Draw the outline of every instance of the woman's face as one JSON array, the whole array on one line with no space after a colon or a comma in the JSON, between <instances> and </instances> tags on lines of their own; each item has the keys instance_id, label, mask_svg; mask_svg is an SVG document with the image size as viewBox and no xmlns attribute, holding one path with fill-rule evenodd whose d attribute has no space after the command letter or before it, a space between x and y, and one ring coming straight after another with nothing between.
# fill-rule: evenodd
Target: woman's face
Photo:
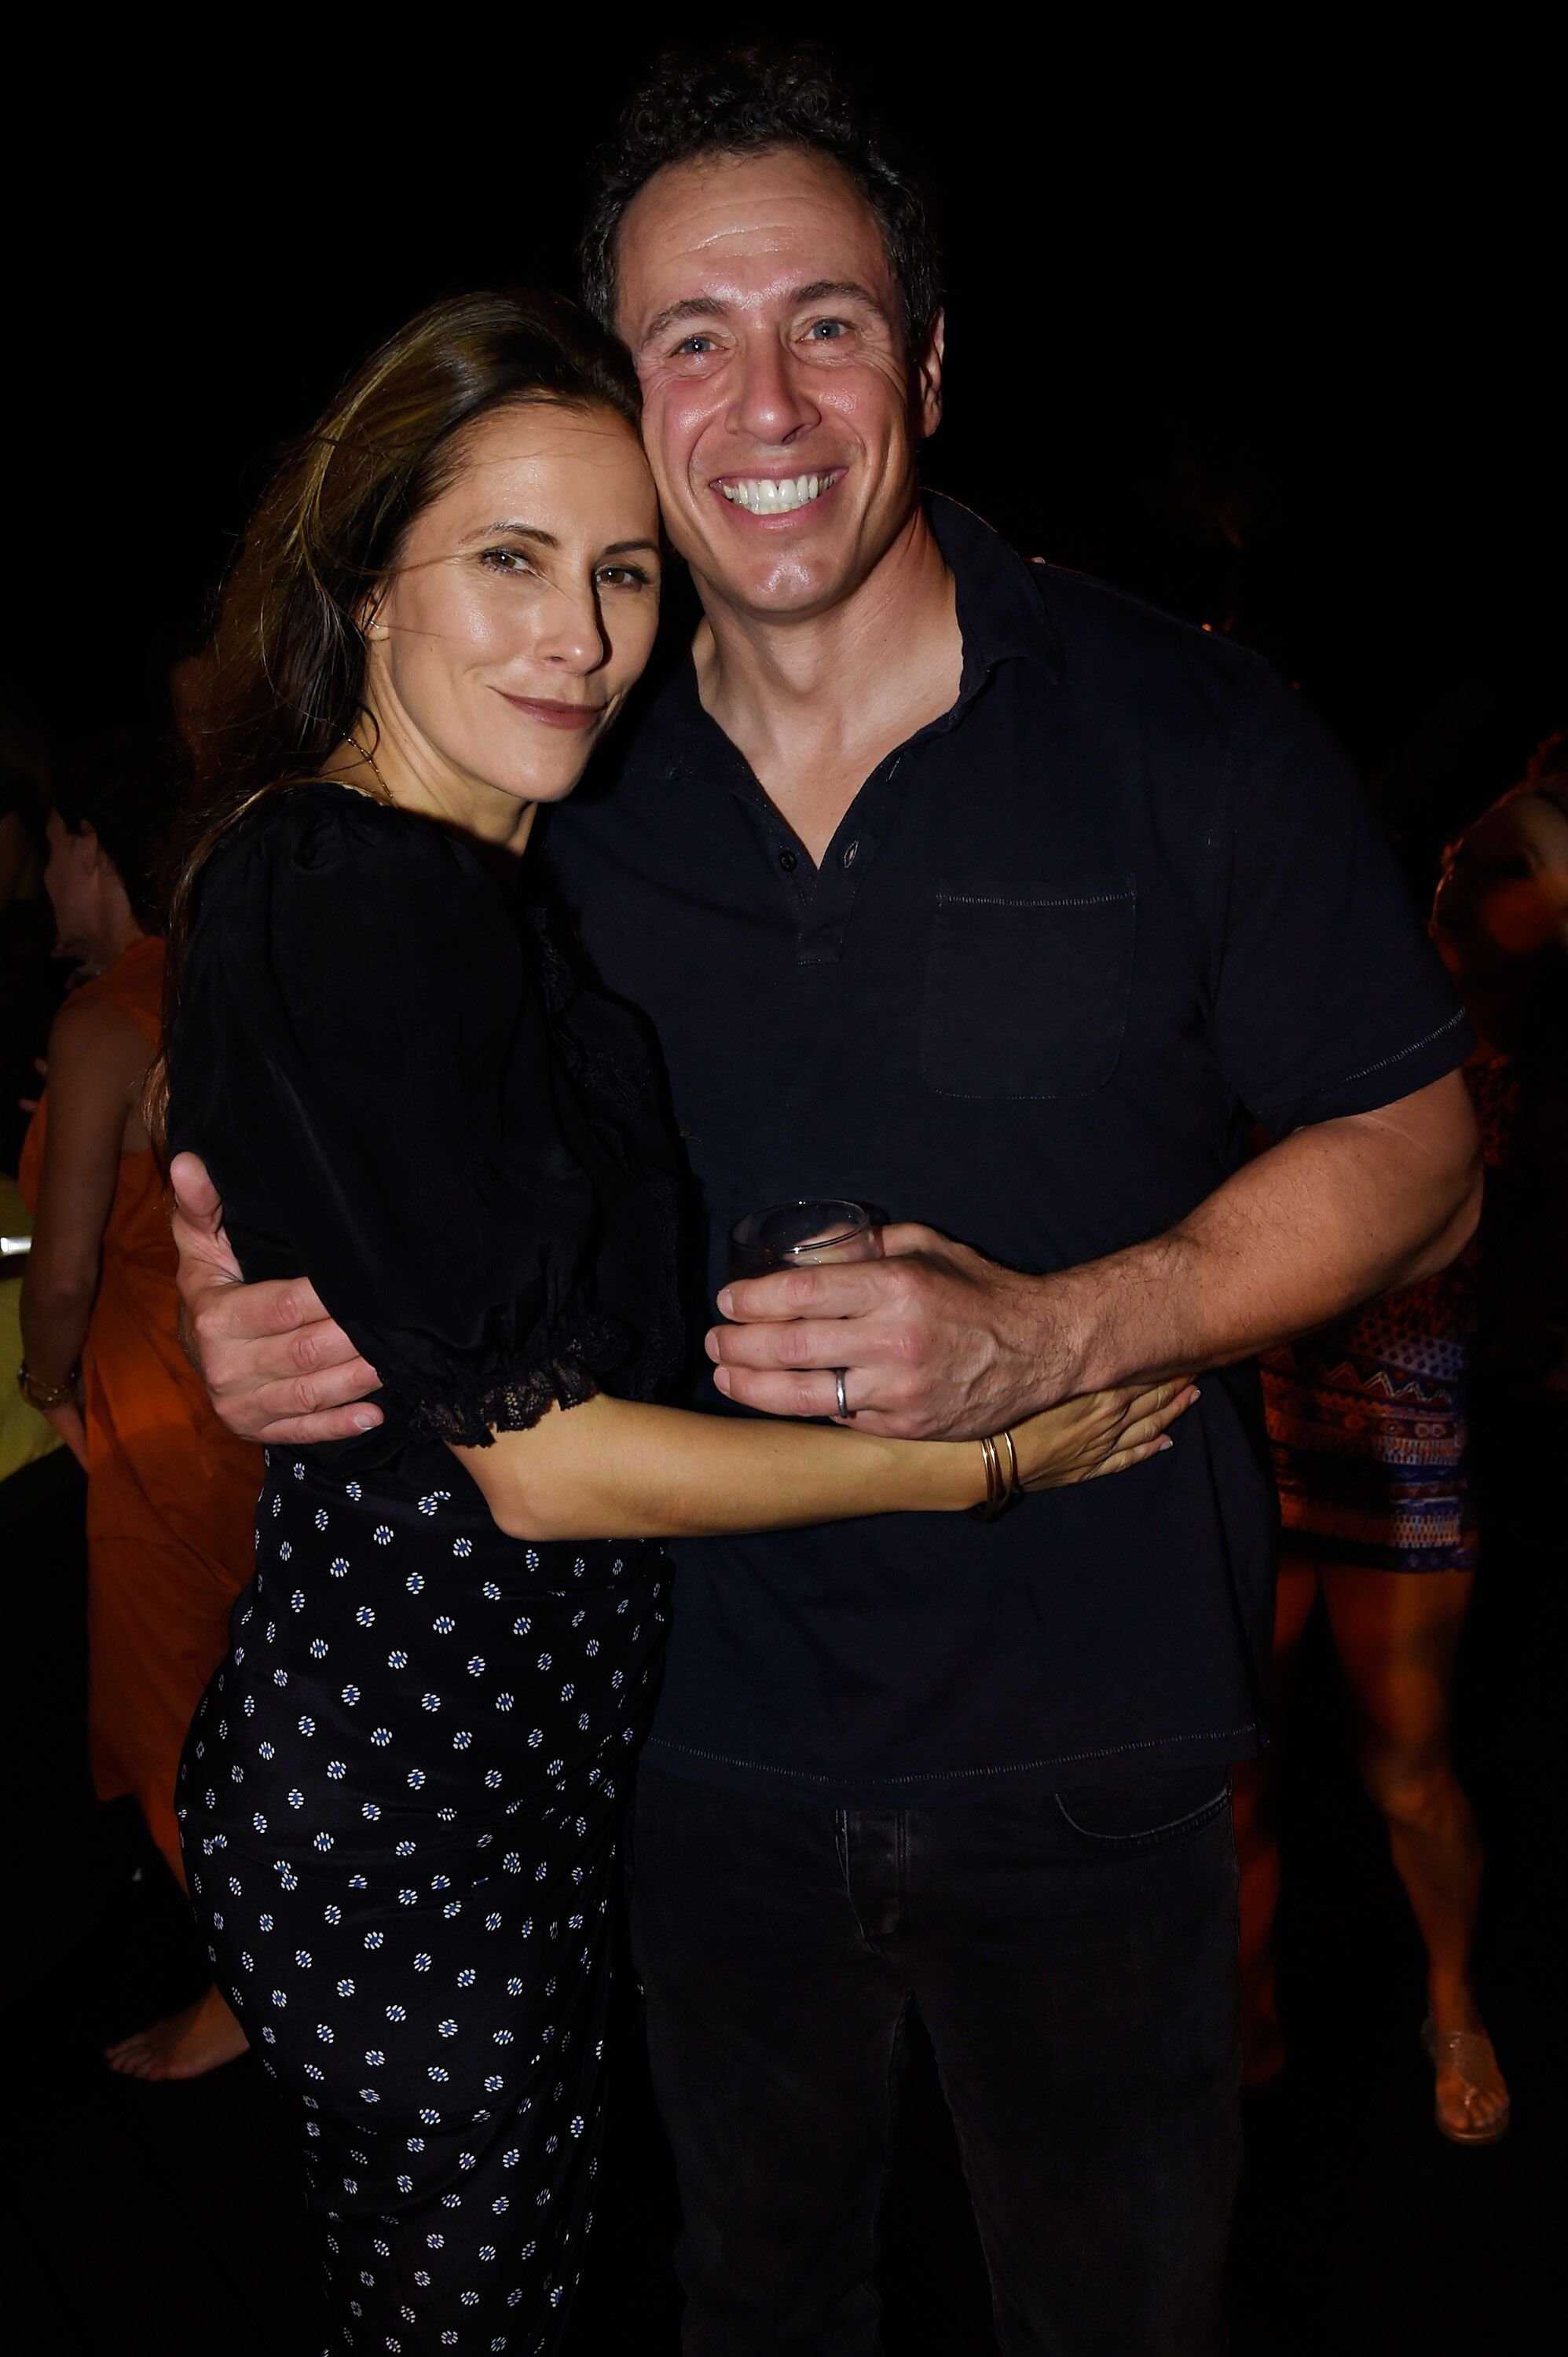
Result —
<instances>
[{"instance_id":1,"label":"woman's face","mask_svg":"<svg viewBox=\"0 0 1568 2357\"><path fill-rule=\"evenodd\" d=\"M98 930L102 919L102 883L104 863L96 834L90 826L74 834L56 813L51 810L47 822L48 851L43 880L55 915L58 939L57 954L89 961L99 952Z\"/></svg>"},{"instance_id":2,"label":"woman's face","mask_svg":"<svg viewBox=\"0 0 1568 2357\"><path fill-rule=\"evenodd\" d=\"M634 430L615 414L539 403L488 414L462 440L455 479L416 519L367 629L371 651L367 699L387 748L438 797L457 787L529 802L555 801L569 793L648 661L657 630L660 567L659 515L651 477Z\"/></svg>"},{"instance_id":3,"label":"woman's face","mask_svg":"<svg viewBox=\"0 0 1568 2357\"><path fill-rule=\"evenodd\" d=\"M1434 907L1432 927L1434 940L1452 971L1485 976L1559 942L1568 950L1568 818L1546 797L1527 792L1485 813L1446 853Z\"/></svg>"}]
</instances>

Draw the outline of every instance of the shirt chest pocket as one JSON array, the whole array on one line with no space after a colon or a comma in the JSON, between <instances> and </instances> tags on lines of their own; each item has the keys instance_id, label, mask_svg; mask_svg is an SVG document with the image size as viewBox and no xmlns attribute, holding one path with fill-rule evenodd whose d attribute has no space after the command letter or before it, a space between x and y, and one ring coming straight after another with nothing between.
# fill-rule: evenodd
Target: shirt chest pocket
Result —
<instances>
[{"instance_id":1,"label":"shirt chest pocket","mask_svg":"<svg viewBox=\"0 0 1568 2357\"><path fill-rule=\"evenodd\" d=\"M1043 885L1005 881L940 888L929 946L921 1022L921 1073L928 1085L943 1095L980 1099L1044 1099L1086 1095L1110 1081L1121 1054L1133 979L1136 903L1135 880L1128 874Z\"/></svg>"}]
</instances>

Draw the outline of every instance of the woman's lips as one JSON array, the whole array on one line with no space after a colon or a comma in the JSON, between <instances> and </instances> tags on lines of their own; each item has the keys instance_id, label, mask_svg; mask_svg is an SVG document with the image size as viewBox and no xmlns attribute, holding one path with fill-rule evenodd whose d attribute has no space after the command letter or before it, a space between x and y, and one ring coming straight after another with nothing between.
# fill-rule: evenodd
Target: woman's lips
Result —
<instances>
[{"instance_id":1,"label":"woman's lips","mask_svg":"<svg viewBox=\"0 0 1568 2357\"><path fill-rule=\"evenodd\" d=\"M602 718L605 706L597 705L579 705L513 695L504 691L498 691L513 708L545 726L568 730L584 730L595 725Z\"/></svg>"}]
</instances>

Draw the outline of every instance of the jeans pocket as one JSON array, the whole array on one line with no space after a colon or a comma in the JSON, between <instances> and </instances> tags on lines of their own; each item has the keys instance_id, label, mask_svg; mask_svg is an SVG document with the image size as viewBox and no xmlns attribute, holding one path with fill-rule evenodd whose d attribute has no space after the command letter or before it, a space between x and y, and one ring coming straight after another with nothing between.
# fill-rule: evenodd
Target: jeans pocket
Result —
<instances>
[{"instance_id":1,"label":"jeans pocket","mask_svg":"<svg viewBox=\"0 0 1568 2357\"><path fill-rule=\"evenodd\" d=\"M939 891L929 945L921 1026L921 1077L939 1094L974 1099L1046 1099L1090 1094L1109 1082L1119 1061L1130 998L1133 962L1136 899L1133 877L1112 875L1049 885L1006 883L944 884Z\"/></svg>"},{"instance_id":2,"label":"jeans pocket","mask_svg":"<svg viewBox=\"0 0 1568 2357\"><path fill-rule=\"evenodd\" d=\"M1228 1809L1230 1793L1230 1772L1205 1766L1153 1771L1097 1786L1059 1791L1054 1795L1058 1814L1075 1835L1101 1849L1146 1848L1198 1830Z\"/></svg>"}]
</instances>

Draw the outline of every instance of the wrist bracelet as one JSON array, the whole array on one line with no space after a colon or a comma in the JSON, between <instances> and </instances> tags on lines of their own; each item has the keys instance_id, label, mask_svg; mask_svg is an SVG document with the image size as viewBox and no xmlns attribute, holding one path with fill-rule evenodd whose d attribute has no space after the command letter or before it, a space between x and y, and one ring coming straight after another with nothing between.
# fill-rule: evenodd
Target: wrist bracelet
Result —
<instances>
[{"instance_id":1,"label":"wrist bracelet","mask_svg":"<svg viewBox=\"0 0 1568 2357\"><path fill-rule=\"evenodd\" d=\"M17 1385L24 1398L38 1410L47 1413L74 1401L81 1381L81 1370L79 1362L63 1382L52 1386L39 1384L31 1373L24 1359L17 1368Z\"/></svg>"},{"instance_id":2,"label":"wrist bracelet","mask_svg":"<svg viewBox=\"0 0 1568 2357\"><path fill-rule=\"evenodd\" d=\"M999 1437L984 1436L980 1441L986 1479L986 1499L968 1510L972 1519L983 1522L993 1522L1013 1503L1021 1488L1015 1447L1010 1431L1004 1430ZM1004 1465L1002 1450L1006 1452Z\"/></svg>"}]
</instances>

